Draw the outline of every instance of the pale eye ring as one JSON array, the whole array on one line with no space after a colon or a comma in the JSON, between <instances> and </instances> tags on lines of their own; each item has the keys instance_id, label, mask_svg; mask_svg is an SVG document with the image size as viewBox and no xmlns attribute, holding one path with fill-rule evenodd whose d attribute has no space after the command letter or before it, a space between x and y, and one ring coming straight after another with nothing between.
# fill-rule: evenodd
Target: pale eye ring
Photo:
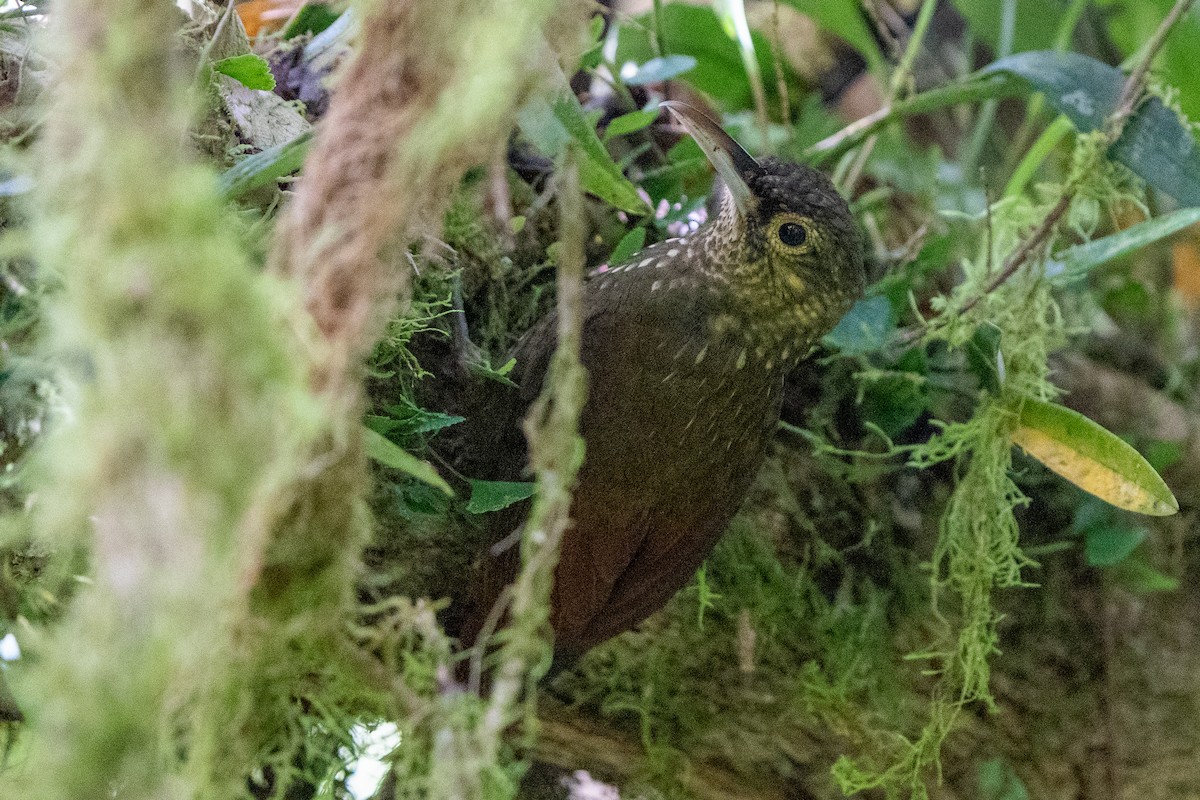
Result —
<instances>
[{"instance_id":1,"label":"pale eye ring","mask_svg":"<svg viewBox=\"0 0 1200 800\"><path fill-rule=\"evenodd\" d=\"M807 242L808 236L807 228L798 222L785 222L778 228L778 237L783 244L789 247L801 247Z\"/></svg>"}]
</instances>

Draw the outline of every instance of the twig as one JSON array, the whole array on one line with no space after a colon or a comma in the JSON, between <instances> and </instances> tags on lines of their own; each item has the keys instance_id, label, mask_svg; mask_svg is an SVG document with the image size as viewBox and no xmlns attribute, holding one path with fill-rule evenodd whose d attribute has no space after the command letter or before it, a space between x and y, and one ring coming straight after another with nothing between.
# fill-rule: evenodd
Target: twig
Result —
<instances>
[{"instance_id":1,"label":"twig","mask_svg":"<svg viewBox=\"0 0 1200 800\"><path fill-rule=\"evenodd\" d=\"M927 0L922 5L911 36L895 72L892 77L888 99L884 107L890 107L895 104L912 73L913 67L928 29L937 4L932 0ZM841 184L841 188L848 193L857 181L873 149L876 137L872 135L863 146L863 151L847 171Z\"/></svg>"},{"instance_id":2,"label":"twig","mask_svg":"<svg viewBox=\"0 0 1200 800\"><path fill-rule=\"evenodd\" d=\"M964 314L975 306L985 297L1011 278L1019 268L1027 262L1031 254L1048 239L1058 221L1068 209L1074 197L1074 192L1066 192L1042 222L1006 261L1004 267L988 285L982 293L974 297L961 307L959 313Z\"/></svg>"},{"instance_id":3,"label":"twig","mask_svg":"<svg viewBox=\"0 0 1200 800\"><path fill-rule=\"evenodd\" d=\"M1173 27L1194 2L1194 0L1178 0L1161 23L1148 43L1144 55L1131 73L1123 88L1116 110L1111 119L1118 132L1111 139L1115 142L1128 119L1132 114L1143 92L1149 70L1155 57L1164 44L1167 37Z\"/></svg>"},{"instance_id":4,"label":"twig","mask_svg":"<svg viewBox=\"0 0 1200 800\"><path fill-rule=\"evenodd\" d=\"M1107 135L1110 146L1119 139L1143 92L1150 64L1163 45L1172 27L1196 0L1177 0L1171 11L1164 19L1149 42L1139 62L1124 84L1117 107L1107 122ZM960 315L970 311L984 298L1002 285L1027 263L1034 252L1048 241L1057 223L1069 208L1076 194L1075 188L1068 186L1059 200L1043 221L1008 258L1003 269L987 286L982 293L968 300L959 310Z\"/></svg>"},{"instance_id":5,"label":"twig","mask_svg":"<svg viewBox=\"0 0 1200 800\"><path fill-rule=\"evenodd\" d=\"M539 664L548 665L548 648L544 637L549 619L549 597L561 541L568 527L573 484L577 468L578 422L584 399L586 381L580 361L582 318L582 281L585 258L586 222L576 162L570 155L560 173L559 198L562 217L562 253L558 273L558 342L546 386L530 411L523 428L529 441L530 464L537 477L536 499L522 536L522 569L512 586L511 621L486 712L480 726L480 743L494 749L503 731L514 721L512 717L523 688L531 688L539 676Z\"/></svg>"},{"instance_id":6,"label":"twig","mask_svg":"<svg viewBox=\"0 0 1200 800\"><path fill-rule=\"evenodd\" d=\"M854 146L886 125L899 118L928 112L951 106L1015 94L1021 89L1018 81L999 74L992 74L983 79L973 78L920 93L902 101L885 103L883 107L851 123L837 132L807 148L803 153L805 160L820 163Z\"/></svg>"}]
</instances>

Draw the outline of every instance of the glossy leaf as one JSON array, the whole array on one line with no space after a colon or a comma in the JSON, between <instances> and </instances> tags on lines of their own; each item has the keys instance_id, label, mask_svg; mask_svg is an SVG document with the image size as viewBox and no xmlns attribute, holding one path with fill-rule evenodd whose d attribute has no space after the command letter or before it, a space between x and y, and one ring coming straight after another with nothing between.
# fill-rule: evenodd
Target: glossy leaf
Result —
<instances>
[{"instance_id":1,"label":"glossy leaf","mask_svg":"<svg viewBox=\"0 0 1200 800\"><path fill-rule=\"evenodd\" d=\"M697 59L689 55L670 55L650 59L628 75L622 74L623 81L629 86L637 86L664 81L675 78L697 67Z\"/></svg>"},{"instance_id":2,"label":"glossy leaf","mask_svg":"<svg viewBox=\"0 0 1200 800\"><path fill-rule=\"evenodd\" d=\"M366 454L372 459L383 465L403 472L442 491L448 495L453 496L453 491L432 465L412 455L369 427L363 427L362 432Z\"/></svg>"},{"instance_id":3,"label":"glossy leaf","mask_svg":"<svg viewBox=\"0 0 1200 800\"><path fill-rule=\"evenodd\" d=\"M646 237L646 229L639 227L631 230L624 235L613 251L608 261L609 266L613 266L621 264L643 248Z\"/></svg>"},{"instance_id":4,"label":"glossy leaf","mask_svg":"<svg viewBox=\"0 0 1200 800\"><path fill-rule=\"evenodd\" d=\"M1179 93L1178 99L1181 107L1192 119L1200 118L1200 94L1189 89L1200 85L1200 16L1194 11L1184 14L1176 23L1154 63L1153 73L1156 80L1166 85L1190 88ZM1169 12L1175 0L1139 0L1135 2L1107 0L1099 4L1102 9L1099 15L1106 24L1108 34L1124 55L1132 56L1144 47Z\"/></svg>"},{"instance_id":5,"label":"glossy leaf","mask_svg":"<svg viewBox=\"0 0 1200 800\"><path fill-rule=\"evenodd\" d=\"M613 138L641 130L655 122L659 115L657 110L639 110L616 117L606 127L604 137L606 141Z\"/></svg>"},{"instance_id":6,"label":"glossy leaf","mask_svg":"<svg viewBox=\"0 0 1200 800\"><path fill-rule=\"evenodd\" d=\"M256 189L273 183L277 180L300 169L311 145L313 132L309 129L290 141L267 149L243 159L218 177L218 186L225 199L236 199Z\"/></svg>"},{"instance_id":7,"label":"glossy leaf","mask_svg":"<svg viewBox=\"0 0 1200 800\"><path fill-rule=\"evenodd\" d=\"M340 13L332 10L327 3L307 3L296 13L283 32L282 38L286 40L305 34L319 34L331 26L339 18Z\"/></svg>"},{"instance_id":8,"label":"glossy leaf","mask_svg":"<svg viewBox=\"0 0 1200 800\"><path fill-rule=\"evenodd\" d=\"M712 8L679 3L668 3L662 7L660 35L667 58L686 56L695 60L695 67L675 76L706 94L725 108L738 109L752 107L753 94L738 46L726 33ZM622 70L629 63L642 65L642 70L659 55L653 42L654 14L645 14L632 23L620 26L615 61ZM762 74L771 74L773 67L770 45L761 34L753 33L752 38Z\"/></svg>"},{"instance_id":9,"label":"glossy leaf","mask_svg":"<svg viewBox=\"0 0 1200 800\"><path fill-rule=\"evenodd\" d=\"M467 507L468 513L479 514L500 510L533 496L535 484L531 482L511 482L470 480L471 494Z\"/></svg>"},{"instance_id":10,"label":"glossy leaf","mask_svg":"<svg viewBox=\"0 0 1200 800\"><path fill-rule=\"evenodd\" d=\"M275 80L266 60L257 55L248 53L222 59L213 63L213 69L238 81L248 88L252 89L269 91L275 89Z\"/></svg>"},{"instance_id":11,"label":"glossy leaf","mask_svg":"<svg viewBox=\"0 0 1200 800\"><path fill-rule=\"evenodd\" d=\"M863 299L856 303L831 332L824 337L823 342L849 354L860 354L875 351L882 347L896 322L895 315L890 302L886 297L878 295Z\"/></svg>"},{"instance_id":12,"label":"glossy leaf","mask_svg":"<svg viewBox=\"0 0 1200 800\"><path fill-rule=\"evenodd\" d=\"M1120 70L1078 53L1046 51L1033 51L998 60L984 69L981 74L1006 73L1017 76L1037 91L1045 93L1047 100L1081 131L1092 131L1102 128L1116 107L1126 78ZM1193 135L1173 111L1166 108L1157 97L1149 97L1127 123L1121 138L1109 149L1109 157L1124 164L1156 188L1172 196L1181 204L1187 206L1200 206L1200 150Z\"/></svg>"},{"instance_id":13,"label":"glossy leaf","mask_svg":"<svg viewBox=\"0 0 1200 800\"><path fill-rule=\"evenodd\" d=\"M386 429L382 429L377 425L371 426L383 433L397 433L403 436L409 436L426 433L434 433L464 421L464 417L420 408L408 401L385 408L388 416L376 418Z\"/></svg>"},{"instance_id":14,"label":"glossy leaf","mask_svg":"<svg viewBox=\"0 0 1200 800\"><path fill-rule=\"evenodd\" d=\"M574 142L578 147L580 180L586 190L617 208L629 212L641 214L649 211L648 207L608 153L575 95L566 88L555 93L553 97L536 96L518 114L518 121L521 131L544 155L554 158L562 157L570 143Z\"/></svg>"},{"instance_id":15,"label":"glossy leaf","mask_svg":"<svg viewBox=\"0 0 1200 800\"><path fill-rule=\"evenodd\" d=\"M1054 283L1061 285L1083 278L1093 268L1115 258L1127 255L1200 221L1200 208L1187 208L1133 225L1117 233L1072 247L1058 254L1055 260L1061 265L1050 276Z\"/></svg>"},{"instance_id":16,"label":"glossy leaf","mask_svg":"<svg viewBox=\"0 0 1200 800\"><path fill-rule=\"evenodd\" d=\"M965 347L966 356L969 367L979 380L981 387L992 393L998 393L1003 379L1003 359L1000 349L1002 329L990 322L985 322L979 326Z\"/></svg>"},{"instance_id":17,"label":"glossy leaf","mask_svg":"<svg viewBox=\"0 0 1200 800\"><path fill-rule=\"evenodd\" d=\"M1137 451L1114 434L1077 412L1051 403L1029 400L1023 404L1018 427L1012 434L1013 442L1048 468L1085 490L1117 507L1149 515L1169 515L1178 511L1178 503L1160 476Z\"/></svg>"}]
</instances>

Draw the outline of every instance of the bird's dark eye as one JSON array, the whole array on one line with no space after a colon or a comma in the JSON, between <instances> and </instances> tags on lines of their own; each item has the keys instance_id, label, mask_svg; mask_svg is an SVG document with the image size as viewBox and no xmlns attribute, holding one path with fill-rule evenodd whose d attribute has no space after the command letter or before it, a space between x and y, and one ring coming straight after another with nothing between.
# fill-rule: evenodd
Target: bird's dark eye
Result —
<instances>
[{"instance_id":1,"label":"bird's dark eye","mask_svg":"<svg viewBox=\"0 0 1200 800\"><path fill-rule=\"evenodd\" d=\"M795 222L787 222L780 226L778 230L778 237L783 244L790 247L798 247L803 245L807 240L808 234L804 226Z\"/></svg>"}]
</instances>

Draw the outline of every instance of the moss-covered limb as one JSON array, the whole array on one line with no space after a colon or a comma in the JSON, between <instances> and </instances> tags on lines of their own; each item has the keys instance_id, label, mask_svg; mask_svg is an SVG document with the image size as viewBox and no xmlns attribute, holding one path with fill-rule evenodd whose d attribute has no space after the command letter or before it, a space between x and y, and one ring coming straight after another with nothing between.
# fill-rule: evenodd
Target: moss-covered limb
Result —
<instances>
[{"instance_id":1,"label":"moss-covered limb","mask_svg":"<svg viewBox=\"0 0 1200 800\"><path fill-rule=\"evenodd\" d=\"M576 164L569 158L559 177L562 243L557 286L558 343L542 393L530 410L523 427L529 443L530 463L537 480L537 494L522 536L522 569L512 587L511 625L505 633L491 699L481 735L494 742L513 720L513 710L523 688L532 701L537 680L545 673L550 655L548 632L550 592L562 537L567 529L575 477L582 462L584 444L579 434L579 420L586 395L586 373L580 362L584 252L587 226Z\"/></svg>"},{"instance_id":2,"label":"moss-covered limb","mask_svg":"<svg viewBox=\"0 0 1200 800\"><path fill-rule=\"evenodd\" d=\"M38 642L16 676L34 700L33 752L13 796L92 798L111 795L115 787L132 799L201 793L184 775L219 776L215 794L230 796L248 765L188 766L201 752L186 746L205 713L188 705L223 674L235 645L229 634L245 603L245 575L261 555L244 527L265 477L298 468L290 459L290 446L308 424L302 372L285 342L278 305L281 289L256 276L229 231L211 172L189 162L185 147L194 66L177 55L178 14L172 5L143 0L69 1L55 6L53 40L61 69L46 120L34 208L35 248L43 268L61 277L62 288L49 307L55 335L46 348L62 367L72 409L48 444L36 489L39 532L65 558L78 547L91 550L91 587L82 591L59 628Z\"/></svg>"}]
</instances>

